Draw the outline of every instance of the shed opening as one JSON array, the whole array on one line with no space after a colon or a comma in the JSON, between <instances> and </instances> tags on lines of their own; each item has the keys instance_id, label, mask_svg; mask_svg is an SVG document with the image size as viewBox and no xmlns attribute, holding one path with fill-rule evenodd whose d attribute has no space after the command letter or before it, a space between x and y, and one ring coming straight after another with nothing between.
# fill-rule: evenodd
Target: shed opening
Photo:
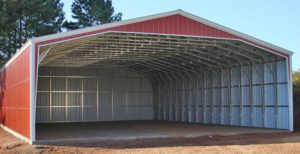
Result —
<instances>
[{"instance_id":1,"label":"shed opening","mask_svg":"<svg viewBox=\"0 0 300 154\"><path fill-rule=\"evenodd\" d=\"M287 64L286 58L240 40L208 37L199 37L183 35L171 35L121 32L106 32L100 34L51 44L40 47L36 117L36 123L96 122L101 121L120 121L153 120L221 125L284 129L289 129L289 120L285 120L289 117Z\"/></svg>"}]
</instances>

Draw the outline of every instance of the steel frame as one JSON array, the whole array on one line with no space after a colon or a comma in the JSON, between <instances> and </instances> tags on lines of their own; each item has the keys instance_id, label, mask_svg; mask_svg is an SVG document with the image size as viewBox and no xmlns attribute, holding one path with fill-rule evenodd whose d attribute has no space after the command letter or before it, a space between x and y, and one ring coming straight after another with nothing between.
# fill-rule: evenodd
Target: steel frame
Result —
<instances>
[{"instance_id":1,"label":"steel frame","mask_svg":"<svg viewBox=\"0 0 300 154\"><path fill-rule=\"evenodd\" d=\"M41 52L48 53L40 64L42 66L85 67L98 67L104 65L109 65L140 72L152 80L152 85L154 94L153 101L154 119L160 120L179 121L209 123L231 125L243 125L243 116L245 111L244 107L250 107L250 126L255 127L266 127L266 107L273 107L272 105L266 106L265 99L265 85L274 84L276 116L276 128L279 128L278 122L278 108L283 106L278 106L277 89L277 84L287 84L286 82L280 83L277 82L277 70L276 66L278 61L285 61L285 58L278 55L267 52L260 48L245 43L238 40L231 40L212 38L202 38L183 36L176 36L130 33L112 32L94 36L81 43L78 41L71 41L44 46ZM266 69L272 69L265 66L270 62L274 62L273 83L265 83L265 79ZM262 107L262 126L257 126L254 122L254 109L257 107ZM261 105L254 105L253 86L261 86ZM243 87L249 87L250 105L243 105ZM234 85L232 79L233 75L231 70L236 67L238 71L238 85ZM242 78L245 76L243 70L244 65L248 67L248 84L243 84ZM259 74L260 83L253 84L253 77L254 73ZM234 109L238 109L238 121L233 121ZM221 118L227 114L225 110L227 107L229 111L228 116L228 122ZM224 105L223 95L227 95L229 105ZM233 97L232 88L238 88L238 95ZM233 99L238 99L238 105L231 104ZM224 80L222 73L227 71L228 76ZM218 75L216 82L213 77L214 71ZM218 92L216 99L213 94L216 89ZM206 115L209 107L211 116ZM222 93L226 87L228 93ZM102 79L97 77L97 81ZM258 64L260 69L256 68ZM213 86L215 82L218 85ZM226 86L225 81L228 82Z\"/></svg>"}]
</instances>

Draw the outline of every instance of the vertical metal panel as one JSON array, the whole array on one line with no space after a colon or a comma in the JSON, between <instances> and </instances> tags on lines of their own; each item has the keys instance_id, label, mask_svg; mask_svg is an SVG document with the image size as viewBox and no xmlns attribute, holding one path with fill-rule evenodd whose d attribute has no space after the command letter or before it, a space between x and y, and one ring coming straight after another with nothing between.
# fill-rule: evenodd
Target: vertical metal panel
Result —
<instances>
[{"instance_id":1,"label":"vertical metal panel","mask_svg":"<svg viewBox=\"0 0 300 154\"><path fill-rule=\"evenodd\" d=\"M40 84L38 84L38 89L40 89L40 91L45 91L49 90L50 87L49 86L50 79L48 78L39 78Z\"/></svg>"},{"instance_id":2,"label":"vertical metal panel","mask_svg":"<svg viewBox=\"0 0 300 154\"><path fill-rule=\"evenodd\" d=\"M66 68L64 67L54 67L52 68L51 69L51 75L56 76L66 76Z\"/></svg>"},{"instance_id":3,"label":"vertical metal panel","mask_svg":"<svg viewBox=\"0 0 300 154\"><path fill-rule=\"evenodd\" d=\"M97 93L95 92L88 92L84 93L83 97L84 103L84 107L96 107L94 108L98 107L96 105L97 100L96 102L97 97Z\"/></svg>"},{"instance_id":4,"label":"vertical metal panel","mask_svg":"<svg viewBox=\"0 0 300 154\"><path fill-rule=\"evenodd\" d=\"M66 116L65 118L66 112L65 107L52 107L52 114L51 116L53 117L51 117L53 121L65 121L66 119L65 120ZM59 104L58 102L57 104Z\"/></svg>"},{"instance_id":5,"label":"vertical metal panel","mask_svg":"<svg viewBox=\"0 0 300 154\"><path fill-rule=\"evenodd\" d=\"M65 85L66 79L64 78L53 77L52 80L52 86L51 84L52 89L50 90L55 91L64 91L66 90L66 86Z\"/></svg>"},{"instance_id":6,"label":"vertical metal panel","mask_svg":"<svg viewBox=\"0 0 300 154\"><path fill-rule=\"evenodd\" d=\"M82 98L81 99L82 95L79 93L69 93L67 94L68 96L68 100L67 105L70 106L75 106L80 107L81 106L81 102Z\"/></svg>"},{"instance_id":7,"label":"vertical metal panel","mask_svg":"<svg viewBox=\"0 0 300 154\"><path fill-rule=\"evenodd\" d=\"M253 110L253 126L256 127L263 127L263 122L261 116L262 118L263 114L262 107L254 107Z\"/></svg>"},{"instance_id":8,"label":"vertical metal panel","mask_svg":"<svg viewBox=\"0 0 300 154\"><path fill-rule=\"evenodd\" d=\"M23 52L19 55L7 66L1 71L0 76L1 95L0 102L0 123L5 126L18 133L30 139L30 58L31 44L25 48Z\"/></svg>"},{"instance_id":9,"label":"vertical metal panel","mask_svg":"<svg viewBox=\"0 0 300 154\"><path fill-rule=\"evenodd\" d=\"M251 81L249 79L251 75L250 72L250 66L246 65L248 66L242 66L241 70L242 68L242 80L241 78L242 82L242 85L249 85L249 81Z\"/></svg>"},{"instance_id":10,"label":"vertical metal panel","mask_svg":"<svg viewBox=\"0 0 300 154\"><path fill-rule=\"evenodd\" d=\"M229 108L230 107L222 107L222 111L221 122L222 125L230 125L230 118L228 117L230 117L229 113L230 115Z\"/></svg>"},{"instance_id":11,"label":"vertical metal panel","mask_svg":"<svg viewBox=\"0 0 300 154\"><path fill-rule=\"evenodd\" d=\"M271 85L265 85L264 94L265 92L265 105L273 105L274 107L275 103L275 95L274 86L273 84Z\"/></svg>"},{"instance_id":12,"label":"vertical metal panel","mask_svg":"<svg viewBox=\"0 0 300 154\"><path fill-rule=\"evenodd\" d=\"M265 110L265 119L264 117L265 122L263 123L265 123L265 127L268 128L276 128L276 124L275 113L275 107L266 107Z\"/></svg>"},{"instance_id":13,"label":"vertical metal panel","mask_svg":"<svg viewBox=\"0 0 300 154\"><path fill-rule=\"evenodd\" d=\"M251 102L250 95L250 90L249 86L245 87L242 87L242 104L243 106L247 106L251 105L251 104L250 100Z\"/></svg>"},{"instance_id":14,"label":"vertical metal panel","mask_svg":"<svg viewBox=\"0 0 300 154\"><path fill-rule=\"evenodd\" d=\"M213 107L213 113L214 111L213 116L213 121L212 119L213 124L221 124L221 116L220 115L222 111L220 110L223 108L219 107Z\"/></svg>"},{"instance_id":15,"label":"vertical metal panel","mask_svg":"<svg viewBox=\"0 0 300 154\"><path fill-rule=\"evenodd\" d=\"M249 126L250 128L251 124L251 110L250 112L251 108L249 107L242 107L242 111L241 122L241 126Z\"/></svg>"},{"instance_id":16,"label":"vertical metal panel","mask_svg":"<svg viewBox=\"0 0 300 154\"><path fill-rule=\"evenodd\" d=\"M97 111L96 107L84 107L83 110L83 120L86 121L93 121L97 120Z\"/></svg>"},{"instance_id":17,"label":"vertical metal panel","mask_svg":"<svg viewBox=\"0 0 300 154\"><path fill-rule=\"evenodd\" d=\"M79 91L82 89L81 85L82 87L81 80L82 79L74 78L68 78L67 86L67 90L70 91ZM53 82L55 82L54 80Z\"/></svg>"},{"instance_id":18,"label":"vertical metal panel","mask_svg":"<svg viewBox=\"0 0 300 154\"><path fill-rule=\"evenodd\" d=\"M112 119L112 111L111 113L112 109L111 98L111 93L109 92L100 92L99 95L99 120L102 121L111 121Z\"/></svg>"},{"instance_id":19,"label":"vertical metal panel","mask_svg":"<svg viewBox=\"0 0 300 154\"><path fill-rule=\"evenodd\" d=\"M277 95L278 99L278 105L288 105L288 85L286 84L279 84L277 85L278 87L278 97Z\"/></svg>"},{"instance_id":20,"label":"vertical metal panel","mask_svg":"<svg viewBox=\"0 0 300 154\"><path fill-rule=\"evenodd\" d=\"M278 110L278 122L277 122L278 124L278 128L283 129L289 129L289 120L286 119L289 119L289 111L288 107L279 107Z\"/></svg>"},{"instance_id":21,"label":"vertical metal panel","mask_svg":"<svg viewBox=\"0 0 300 154\"><path fill-rule=\"evenodd\" d=\"M66 120L69 121L80 121L81 119L81 115L82 115L81 111L81 107L69 107L67 111L68 113L67 112L67 116Z\"/></svg>"},{"instance_id":22,"label":"vertical metal panel","mask_svg":"<svg viewBox=\"0 0 300 154\"><path fill-rule=\"evenodd\" d=\"M239 124L240 118L240 114L239 116L240 110L239 112L240 108L238 107L231 107L231 119L230 124L233 125L238 126Z\"/></svg>"},{"instance_id":23,"label":"vertical metal panel","mask_svg":"<svg viewBox=\"0 0 300 154\"><path fill-rule=\"evenodd\" d=\"M63 93L52 93L52 106L65 106L65 95L67 94Z\"/></svg>"},{"instance_id":24,"label":"vertical metal panel","mask_svg":"<svg viewBox=\"0 0 300 154\"><path fill-rule=\"evenodd\" d=\"M148 120L153 119L153 113L152 86L149 82L149 80L135 72L131 72L120 69L114 69L108 70L104 68L60 68L53 67L49 68L42 68L42 72L40 76L38 91L37 109L37 115L42 117L37 118L37 122L75 121L94 121L98 120L102 121L117 120ZM41 113L44 110L49 110L49 112ZM50 74L50 70L55 72ZM50 103L50 93L51 95L51 103ZM51 77L51 84L50 81L50 75Z\"/></svg>"},{"instance_id":25,"label":"vertical metal panel","mask_svg":"<svg viewBox=\"0 0 300 154\"><path fill-rule=\"evenodd\" d=\"M223 87L222 90L222 100L223 106L227 106L230 105L228 93L229 93L229 88L225 87L227 88Z\"/></svg>"},{"instance_id":26,"label":"vertical metal panel","mask_svg":"<svg viewBox=\"0 0 300 154\"><path fill-rule=\"evenodd\" d=\"M39 92L37 96L37 102L39 102L39 106L41 106L45 107L50 106L50 100L49 102L50 98L50 94L47 92Z\"/></svg>"},{"instance_id":27,"label":"vertical metal panel","mask_svg":"<svg viewBox=\"0 0 300 154\"><path fill-rule=\"evenodd\" d=\"M248 66L241 66L241 73L238 68L232 68L229 74L228 69L223 69L221 73L217 71L213 71L202 76L192 74L175 77L171 74L160 76L157 81L157 93L153 97L152 90L152 86L148 80L139 74L117 69L109 71L90 73L91 69L86 69L83 74L88 76L72 76L72 78L68 78L66 89L58 84L64 84L68 76L64 77L52 77L53 82L52 86L52 95L53 105L64 107L63 103L56 105L57 101L63 102L67 92L68 107L66 111L60 110L55 108L53 112L52 118L62 121L78 121L79 116L74 114L82 114L84 120L92 121L97 120L105 121L114 120L150 120L154 118L153 102L157 96L157 117L161 120L195 122L241 126L248 126L274 128L285 128L287 124L282 122L282 116L276 120L275 95L274 80L272 74L272 66L275 68L273 63L264 64L264 75L260 74L263 71L261 65L254 65L252 69ZM277 87L278 91L278 105L286 105L287 93L287 87L285 82L278 81ZM46 93L39 96L41 104L46 103L45 105L50 104L46 100L50 95ZM286 110L278 109L278 116L288 115ZM67 112L65 117L59 120L58 114L65 115L57 112ZM48 89L47 84L42 83L39 89ZM81 99L83 99L83 108L82 113L79 109ZM83 89L83 94L77 93L82 87ZM42 118L47 120L47 116L41 114ZM45 83L50 81L46 79L40 81ZM277 68L277 74L280 74L280 68ZM262 82L262 76L265 81L265 86ZM73 69L67 69L67 74ZM75 69L78 73L83 71ZM62 75L64 71L59 71ZM99 105L97 108L97 98ZM266 117L263 119L263 113ZM278 61L276 65L280 65ZM253 99L253 106L251 105ZM48 74L44 71L43 73Z\"/></svg>"},{"instance_id":28,"label":"vertical metal panel","mask_svg":"<svg viewBox=\"0 0 300 154\"><path fill-rule=\"evenodd\" d=\"M262 105L262 86L254 86L252 87L253 91L253 104L256 105Z\"/></svg>"},{"instance_id":29,"label":"vertical metal panel","mask_svg":"<svg viewBox=\"0 0 300 154\"><path fill-rule=\"evenodd\" d=\"M37 116L36 114L37 119L35 120L43 122L45 121L49 121L50 119L50 113L49 115L50 109L48 108L37 108Z\"/></svg>"},{"instance_id":30,"label":"vertical metal panel","mask_svg":"<svg viewBox=\"0 0 300 154\"><path fill-rule=\"evenodd\" d=\"M212 120L211 107L209 106L205 108L204 110L205 120L204 118L204 123L211 123Z\"/></svg>"},{"instance_id":31,"label":"vertical metal panel","mask_svg":"<svg viewBox=\"0 0 300 154\"><path fill-rule=\"evenodd\" d=\"M240 92L239 87L234 87L232 88L231 89L231 97L232 105L239 105L240 99L239 101Z\"/></svg>"},{"instance_id":32,"label":"vertical metal panel","mask_svg":"<svg viewBox=\"0 0 300 154\"><path fill-rule=\"evenodd\" d=\"M273 78L274 72L274 64L273 62L269 62L264 64L265 73L264 77L265 83L274 83L274 76Z\"/></svg>"},{"instance_id":33,"label":"vertical metal panel","mask_svg":"<svg viewBox=\"0 0 300 154\"><path fill-rule=\"evenodd\" d=\"M287 68L286 65L286 61L277 61L277 81L280 82L285 82L289 81L287 80L288 78L286 74L287 70L285 69Z\"/></svg>"},{"instance_id":34,"label":"vertical metal panel","mask_svg":"<svg viewBox=\"0 0 300 154\"><path fill-rule=\"evenodd\" d=\"M97 79L93 78L89 78L91 79L83 79L83 90L86 91L96 91L97 89Z\"/></svg>"},{"instance_id":35,"label":"vertical metal panel","mask_svg":"<svg viewBox=\"0 0 300 154\"><path fill-rule=\"evenodd\" d=\"M262 82L261 77L262 67L258 64L256 64L252 66L252 78L253 84L261 84L262 83L261 80Z\"/></svg>"}]
</instances>

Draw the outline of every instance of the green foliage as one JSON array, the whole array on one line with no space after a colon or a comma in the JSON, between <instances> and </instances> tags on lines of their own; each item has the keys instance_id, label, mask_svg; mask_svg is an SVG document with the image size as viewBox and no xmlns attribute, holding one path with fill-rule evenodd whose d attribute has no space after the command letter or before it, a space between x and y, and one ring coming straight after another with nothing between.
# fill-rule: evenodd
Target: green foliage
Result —
<instances>
[{"instance_id":1,"label":"green foliage","mask_svg":"<svg viewBox=\"0 0 300 154\"><path fill-rule=\"evenodd\" d=\"M72 5L72 11L73 15L72 17L77 21L75 22L67 22L69 21L64 22L63 26L69 30L70 30L91 26L93 26L116 21L120 21L122 16L122 13L117 13L116 15L112 15L114 14L114 9L112 5L112 1L110 0L75 0Z\"/></svg>"},{"instance_id":2,"label":"green foliage","mask_svg":"<svg viewBox=\"0 0 300 154\"><path fill-rule=\"evenodd\" d=\"M293 72L293 96L294 98L293 97L294 107L294 118L295 128L300 128L300 69L299 71Z\"/></svg>"},{"instance_id":3,"label":"green foliage","mask_svg":"<svg viewBox=\"0 0 300 154\"><path fill-rule=\"evenodd\" d=\"M294 98L294 102L300 105L300 71L297 71L293 73L293 86Z\"/></svg>"},{"instance_id":4,"label":"green foliage","mask_svg":"<svg viewBox=\"0 0 300 154\"><path fill-rule=\"evenodd\" d=\"M0 0L0 59L3 64L8 59L30 38L48 34L56 33L61 31L61 26L64 19L63 4L58 0Z\"/></svg>"}]
</instances>

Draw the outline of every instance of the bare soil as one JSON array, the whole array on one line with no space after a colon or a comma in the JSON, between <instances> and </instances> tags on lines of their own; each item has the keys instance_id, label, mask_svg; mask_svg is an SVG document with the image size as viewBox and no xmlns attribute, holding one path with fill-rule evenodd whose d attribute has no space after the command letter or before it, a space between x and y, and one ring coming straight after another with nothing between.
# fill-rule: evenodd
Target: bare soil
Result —
<instances>
[{"instance_id":1,"label":"bare soil","mask_svg":"<svg viewBox=\"0 0 300 154\"><path fill-rule=\"evenodd\" d=\"M221 136L217 134L213 134L209 136L190 138L175 138L153 139L146 139L123 141L104 141L92 143L65 143L62 145L31 145L20 140L0 128L0 153L271 153L286 153L284 154L293 153L300 153L300 132L288 133L247 134L227 136Z\"/></svg>"}]
</instances>

